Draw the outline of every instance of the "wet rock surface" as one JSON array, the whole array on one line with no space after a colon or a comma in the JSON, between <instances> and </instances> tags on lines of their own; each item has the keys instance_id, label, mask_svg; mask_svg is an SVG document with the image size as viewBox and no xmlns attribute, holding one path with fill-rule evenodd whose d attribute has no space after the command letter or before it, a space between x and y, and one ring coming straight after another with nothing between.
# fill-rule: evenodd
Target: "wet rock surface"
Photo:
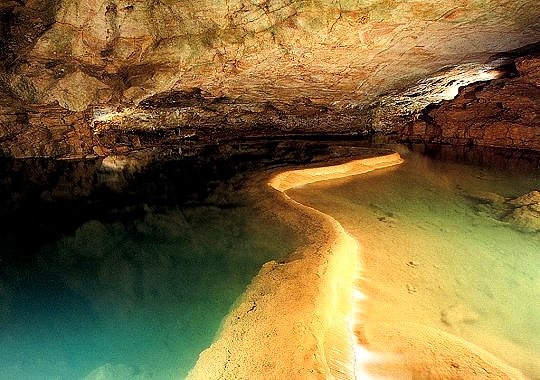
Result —
<instances>
[{"instance_id":1,"label":"wet rock surface","mask_svg":"<svg viewBox=\"0 0 540 380\"><path fill-rule=\"evenodd\" d=\"M476 203L474 206L475 210L478 214L485 215L494 219L501 223L507 223L514 228L520 231L528 233L536 233L540 232L540 191L534 190L515 198L507 198L495 193L483 193L467 194L467 196L473 199Z\"/></svg>"},{"instance_id":2,"label":"wet rock surface","mask_svg":"<svg viewBox=\"0 0 540 380\"><path fill-rule=\"evenodd\" d=\"M514 224L523 230L533 232L540 232L540 191L533 191L529 193L508 202L511 205L515 207L506 218L507 221Z\"/></svg>"}]
</instances>

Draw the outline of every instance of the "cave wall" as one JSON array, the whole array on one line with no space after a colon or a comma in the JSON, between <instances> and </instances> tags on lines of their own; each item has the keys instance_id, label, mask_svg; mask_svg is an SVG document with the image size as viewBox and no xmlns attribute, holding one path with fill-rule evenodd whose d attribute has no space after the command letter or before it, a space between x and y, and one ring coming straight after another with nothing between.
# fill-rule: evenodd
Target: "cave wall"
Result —
<instances>
[{"instance_id":1,"label":"cave wall","mask_svg":"<svg viewBox=\"0 0 540 380\"><path fill-rule=\"evenodd\" d=\"M540 151L540 55L515 59L515 73L510 77L472 84L461 89L458 96L452 100L428 107L415 120L404 127L400 132L402 141L413 143L433 143L466 146L480 146L499 147Z\"/></svg>"},{"instance_id":2,"label":"cave wall","mask_svg":"<svg viewBox=\"0 0 540 380\"><path fill-rule=\"evenodd\" d=\"M45 104L54 103L74 111L82 111L90 105L110 102L135 103L154 94L173 89L185 90L195 87L215 96L242 96L246 98L286 99L303 97L318 101L364 102L392 88L403 86L446 65L486 58L495 52L509 50L536 41L538 37L540 11L533 1L366 0L261 0L249 2L242 0L213 1L131 0L16 0L2 4L2 44L8 53L1 58L5 71L2 81L11 94L25 102Z\"/></svg>"},{"instance_id":3,"label":"cave wall","mask_svg":"<svg viewBox=\"0 0 540 380\"><path fill-rule=\"evenodd\" d=\"M170 146L185 150L194 145L217 144L240 138L300 135L325 135L368 137L378 134L401 134L405 141L420 141L421 124L415 124L413 133L399 131L413 111L397 106L386 106L386 99L394 98L421 79L462 64L482 65L495 54L537 42L540 35L540 8L531 0L506 1L482 0L439 1L355 0L267 0L246 2L241 0L187 2L167 0L3 0L0 8L0 155L12 157L80 158L124 154L137 150ZM432 128L422 131L427 136L433 136ZM437 141L456 143L444 136Z\"/></svg>"}]
</instances>

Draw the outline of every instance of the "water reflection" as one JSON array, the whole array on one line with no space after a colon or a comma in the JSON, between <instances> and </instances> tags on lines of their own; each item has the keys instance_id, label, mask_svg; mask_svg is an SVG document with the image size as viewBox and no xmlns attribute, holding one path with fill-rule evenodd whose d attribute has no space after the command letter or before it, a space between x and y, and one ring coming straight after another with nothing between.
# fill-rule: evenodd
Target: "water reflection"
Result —
<instances>
[{"instance_id":1,"label":"water reflection","mask_svg":"<svg viewBox=\"0 0 540 380\"><path fill-rule=\"evenodd\" d=\"M291 231L275 223L251 207L245 205L231 208L204 206L156 210L146 206L142 217L127 221L107 222L91 220L84 223L73 232L47 244L21 263L11 262L1 270L0 303L2 310L0 334L0 378L48 379L103 378L117 379L122 378L182 378L193 365L199 353L210 344L223 318L262 263L286 255L297 243Z\"/></svg>"}]
</instances>

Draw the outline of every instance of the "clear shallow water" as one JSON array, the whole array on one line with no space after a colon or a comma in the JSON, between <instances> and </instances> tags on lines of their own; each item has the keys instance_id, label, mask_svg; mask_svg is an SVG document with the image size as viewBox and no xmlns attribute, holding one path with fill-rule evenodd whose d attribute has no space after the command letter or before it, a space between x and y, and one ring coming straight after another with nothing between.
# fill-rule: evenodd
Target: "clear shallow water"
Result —
<instances>
[{"instance_id":1,"label":"clear shallow water","mask_svg":"<svg viewBox=\"0 0 540 380\"><path fill-rule=\"evenodd\" d=\"M433 161L410 154L403 165L378 171L347 180L339 180L313 184L290 192L293 198L333 216L361 242L365 267L365 285L376 298L370 299L366 322L393 321L412 321L447 331L474 343L521 370L530 377L540 380L540 233L525 230L506 219L510 209L507 200L540 188L539 172L518 173Z\"/></svg>"},{"instance_id":2,"label":"clear shallow water","mask_svg":"<svg viewBox=\"0 0 540 380\"><path fill-rule=\"evenodd\" d=\"M146 207L143 215L119 222L87 221L76 230L42 246L37 252L20 252L26 259L13 263L4 258L0 281L0 379L158 379L183 378L194 364L200 352L212 342L223 318L263 263L286 255L299 243L291 231L259 213L252 207L245 205L229 208L202 206L157 211ZM27 237L32 240L32 230Z\"/></svg>"}]
</instances>

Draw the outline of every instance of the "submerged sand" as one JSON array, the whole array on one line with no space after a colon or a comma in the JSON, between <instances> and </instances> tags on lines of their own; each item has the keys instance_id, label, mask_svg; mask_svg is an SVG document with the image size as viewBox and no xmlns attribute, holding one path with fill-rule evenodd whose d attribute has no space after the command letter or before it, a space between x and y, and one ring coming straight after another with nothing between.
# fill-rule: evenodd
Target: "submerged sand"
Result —
<instances>
[{"instance_id":1,"label":"submerged sand","mask_svg":"<svg viewBox=\"0 0 540 380\"><path fill-rule=\"evenodd\" d=\"M494 356L457 336L410 320L400 323L400 315L389 318L364 318L371 310L367 307L364 294L369 298L378 296L362 278L359 236L352 237L333 217L292 200L285 192L293 188L315 182L356 175L402 163L401 157L396 153L327 167L284 171L274 176L268 184L277 191L271 193L264 202L280 219L301 229L309 238L310 243L292 254L287 261L266 263L226 319L215 342L202 354L187 379L358 379L377 378L400 379L518 379L523 377L519 371L506 365ZM386 267L383 272L392 285L390 269ZM401 268L393 268L396 276L400 276ZM366 257L373 253L363 251L361 256ZM395 293L397 303L400 296Z\"/></svg>"}]
</instances>

